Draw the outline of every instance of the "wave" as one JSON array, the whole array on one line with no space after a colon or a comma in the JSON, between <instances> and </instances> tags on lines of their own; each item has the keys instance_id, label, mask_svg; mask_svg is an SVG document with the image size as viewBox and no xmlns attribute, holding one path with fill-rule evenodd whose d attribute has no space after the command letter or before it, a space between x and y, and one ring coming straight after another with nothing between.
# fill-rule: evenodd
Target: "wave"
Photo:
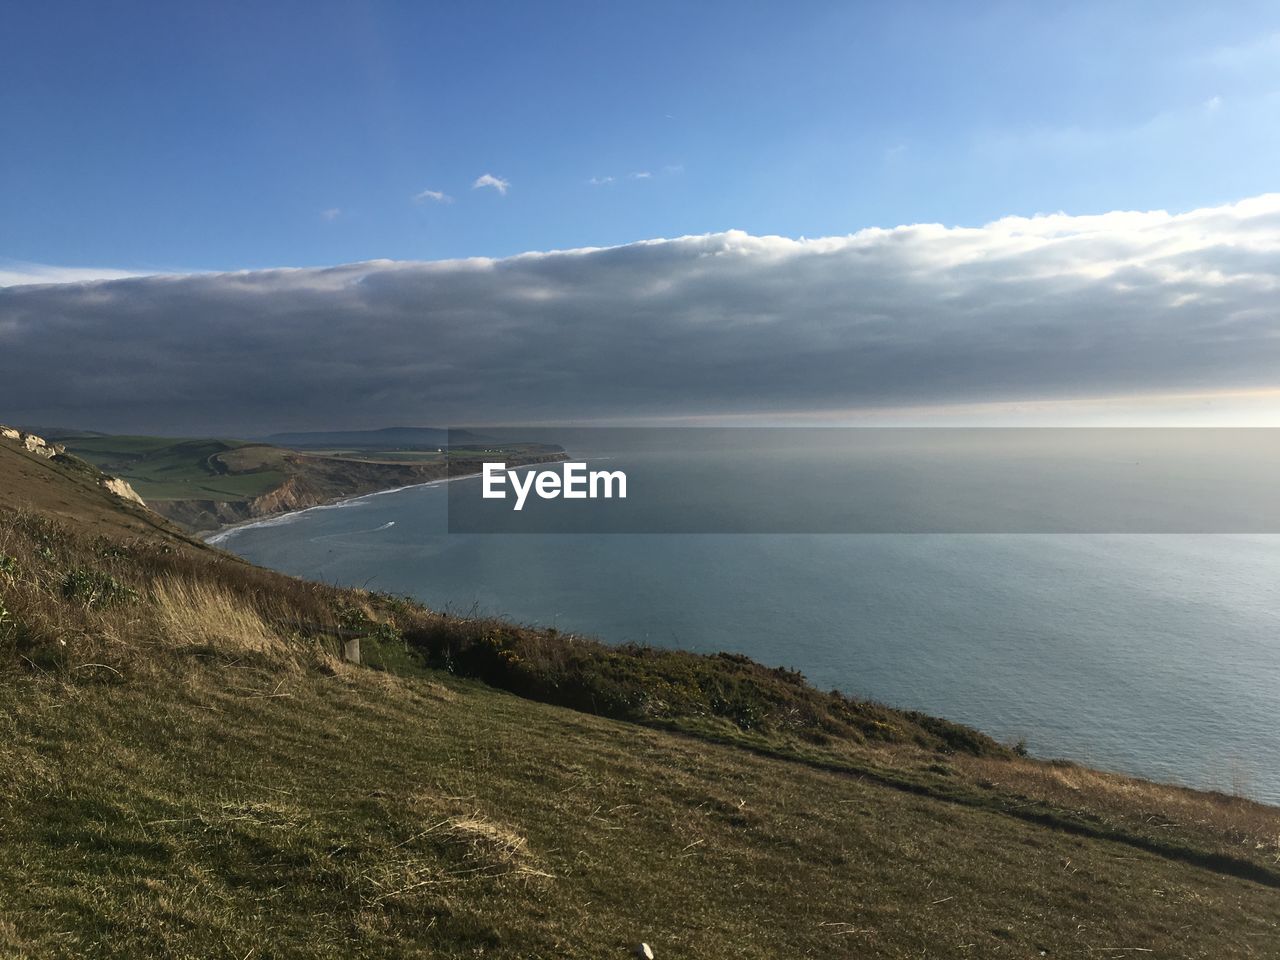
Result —
<instances>
[{"instance_id":1,"label":"wave","mask_svg":"<svg viewBox=\"0 0 1280 960\"><path fill-rule=\"evenodd\" d=\"M254 528L281 526L293 522L305 514L320 511L342 509L360 505L378 496L416 489L440 486L457 480L474 479L480 474L468 474L457 477L445 477L419 483L389 488L344 498L330 503L325 503L281 514L231 525L204 537L204 542L210 544L218 544L243 531ZM376 529L381 530L394 525L394 520Z\"/></svg>"}]
</instances>

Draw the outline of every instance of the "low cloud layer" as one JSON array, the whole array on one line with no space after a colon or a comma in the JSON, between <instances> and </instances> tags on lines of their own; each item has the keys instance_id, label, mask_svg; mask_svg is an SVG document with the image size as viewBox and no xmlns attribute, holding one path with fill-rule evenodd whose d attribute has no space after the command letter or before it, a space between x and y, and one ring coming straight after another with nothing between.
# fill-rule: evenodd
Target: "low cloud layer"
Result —
<instances>
[{"instance_id":1,"label":"low cloud layer","mask_svg":"<svg viewBox=\"0 0 1280 960\"><path fill-rule=\"evenodd\" d=\"M35 264L23 261L0 260L0 288L21 284L41 284L68 283L104 279L117 279L139 275L138 272L87 267L64 267Z\"/></svg>"},{"instance_id":2,"label":"low cloud layer","mask_svg":"<svg viewBox=\"0 0 1280 960\"><path fill-rule=\"evenodd\" d=\"M725 233L594 249L432 263L374 262L327 267L0 287L0 421L142 431L247 433L285 428L788 411L1276 386L1280 369L1280 194L1182 214L1146 213L1008 218L977 229L914 225L809 241Z\"/></svg>"}]
</instances>

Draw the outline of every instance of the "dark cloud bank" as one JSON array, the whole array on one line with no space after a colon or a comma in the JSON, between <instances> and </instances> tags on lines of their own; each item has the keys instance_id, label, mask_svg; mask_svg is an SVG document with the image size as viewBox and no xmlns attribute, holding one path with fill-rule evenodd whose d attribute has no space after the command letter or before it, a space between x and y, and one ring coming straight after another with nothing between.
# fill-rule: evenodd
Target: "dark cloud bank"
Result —
<instances>
[{"instance_id":1,"label":"dark cloud bank","mask_svg":"<svg viewBox=\"0 0 1280 960\"><path fill-rule=\"evenodd\" d=\"M970 230L918 225L818 240L755 237L737 232L509 258L425 263L373 262L327 268L145 277L76 283L0 287L0 420L141 431L254 433L277 429L796 410L1266 386L1280 373L1280 194L1180 215L1157 213L1011 218Z\"/></svg>"}]
</instances>

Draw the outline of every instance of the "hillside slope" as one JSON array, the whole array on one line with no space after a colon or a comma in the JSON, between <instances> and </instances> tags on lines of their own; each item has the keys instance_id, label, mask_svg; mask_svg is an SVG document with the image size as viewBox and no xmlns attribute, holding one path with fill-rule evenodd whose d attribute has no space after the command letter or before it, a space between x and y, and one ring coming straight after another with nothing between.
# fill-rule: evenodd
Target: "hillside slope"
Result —
<instances>
[{"instance_id":1,"label":"hillside slope","mask_svg":"<svg viewBox=\"0 0 1280 960\"><path fill-rule=\"evenodd\" d=\"M628 946L647 940L658 958L897 957L1274 957L1280 954L1280 810L1229 797L1177 789L1023 757L962 726L813 690L796 675L735 658L605 647L583 639L436 614L402 599L312 584L264 571L186 539L118 498L103 498L89 469L44 460L0 443L0 795L0 957L625 957ZM365 665L340 660L341 642L358 635Z\"/></svg>"},{"instance_id":2,"label":"hillside slope","mask_svg":"<svg viewBox=\"0 0 1280 960\"><path fill-rule=\"evenodd\" d=\"M22 508L67 521L82 532L122 537L152 537L161 541L194 543L176 527L145 507L122 498L106 487L104 475L89 464L73 456L59 454L49 458L30 452L20 443L0 437L0 503L11 510Z\"/></svg>"}]
</instances>

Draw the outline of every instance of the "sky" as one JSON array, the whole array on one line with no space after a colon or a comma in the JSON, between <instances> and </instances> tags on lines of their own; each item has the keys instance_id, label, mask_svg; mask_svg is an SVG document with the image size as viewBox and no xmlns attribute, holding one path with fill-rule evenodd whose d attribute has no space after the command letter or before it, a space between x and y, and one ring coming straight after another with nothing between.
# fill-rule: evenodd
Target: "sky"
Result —
<instances>
[{"instance_id":1,"label":"sky","mask_svg":"<svg viewBox=\"0 0 1280 960\"><path fill-rule=\"evenodd\" d=\"M13 4L6 9L0 90L5 145L0 157L0 258L42 264L155 272L325 265L371 259L437 259L602 245L736 229L759 235L825 236L918 222L974 226L1008 215L1196 208L1270 191L1280 156L1280 6L1170 2L1045 4L867 3L316 3L294 4ZM472 186L486 175L510 187Z\"/></svg>"},{"instance_id":2,"label":"sky","mask_svg":"<svg viewBox=\"0 0 1280 960\"><path fill-rule=\"evenodd\" d=\"M1273 4L646 3L310 4L31 4L6 10L0 80L0 417L113 429L222 429L429 422L456 416L781 413L873 406L1267 390L1274 386L1270 301L1280 269L1272 224L1280 156L1280 9ZM330 404L301 401L313 376L336 376L349 392ZM200 404L170 395L187 375L209 379ZM28 383L25 360L59 363L66 376ZM1003 243L1001 223L1027 223L1015 254ZM282 389L243 389L269 367ZM145 386L167 403L122 395ZM1053 243L1038 235L1053 222L1066 233ZM616 387L611 395L587 396L590 384Z\"/></svg>"}]
</instances>

